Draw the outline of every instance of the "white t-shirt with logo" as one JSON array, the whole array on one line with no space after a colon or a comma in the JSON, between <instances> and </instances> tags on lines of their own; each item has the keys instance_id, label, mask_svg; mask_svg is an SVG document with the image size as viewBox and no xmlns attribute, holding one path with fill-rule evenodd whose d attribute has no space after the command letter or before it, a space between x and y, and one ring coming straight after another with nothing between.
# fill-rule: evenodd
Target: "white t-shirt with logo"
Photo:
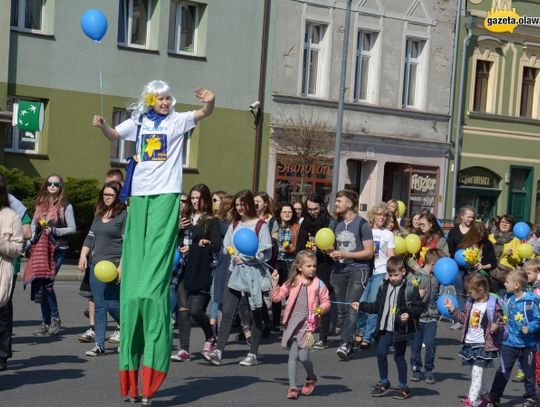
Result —
<instances>
[{"instance_id":1,"label":"white t-shirt with logo","mask_svg":"<svg viewBox=\"0 0 540 407\"><path fill-rule=\"evenodd\" d=\"M388 272L387 271L386 267L388 259L388 248L395 248L395 239L394 234L390 231L386 229L373 228L372 231L373 236L374 252L374 263L375 267L373 271L373 275L380 274Z\"/></svg>"},{"instance_id":2,"label":"white t-shirt with logo","mask_svg":"<svg viewBox=\"0 0 540 407\"><path fill-rule=\"evenodd\" d=\"M481 325L481 322L483 318L487 308L487 302L474 302L471 311L468 323L468 328L467 333L465 339L465 343L472 344L479 344L485 342L484 331Z\"/></svg>"},{"instance_id":3,"label":"white t-shirt with logo","mask_svg":"<svg viewBox=\"0 0 540 407\"><path fill-rule=\"evenodd\" d=\"M194 111L180 113L174 112L164 119L156 129L152 121L144 116L136 148L139 161L135 168L132 184L132 196L138 196L155 195L167 193L180 193L182 188L182 164L183 142L187 132L196 126ZM116 128L120 138L131 141L136 141L138 121L131 118L119 124Z\"/></svg>"}]
</instances>

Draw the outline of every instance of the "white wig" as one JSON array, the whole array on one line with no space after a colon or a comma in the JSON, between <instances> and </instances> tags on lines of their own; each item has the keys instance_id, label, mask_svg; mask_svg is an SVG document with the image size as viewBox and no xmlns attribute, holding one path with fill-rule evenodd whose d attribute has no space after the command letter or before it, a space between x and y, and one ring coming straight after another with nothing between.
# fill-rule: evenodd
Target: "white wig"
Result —
<instances>
[{"instance_id":1,"label":"white wig","mask_svg":"<svg viewBox=\"0 0 540 407\"><path fill-rule=\"evenodd\" d=\"M149 82L144 86L142 91L137 101L129 106L128 110L132 112L131 117L136 120L138 120L139 116L147 112L152 109L152 105L148 104L149 99L153 96L157 97L160 96L170 96L171 100L171 109L169 113L173 111L176 103L176 99L172 94L170 86L165 82L161 80L154 80Z\"/></svg>"}]
</instances>

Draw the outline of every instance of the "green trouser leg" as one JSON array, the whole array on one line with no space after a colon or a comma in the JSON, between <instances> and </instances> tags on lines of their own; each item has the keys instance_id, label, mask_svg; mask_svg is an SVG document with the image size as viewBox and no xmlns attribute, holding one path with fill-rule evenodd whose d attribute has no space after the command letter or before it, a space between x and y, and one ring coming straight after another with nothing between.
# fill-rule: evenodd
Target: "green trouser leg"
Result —
<instances>
[{"instance_id":1,"label":"green trouser leg","mask_svg":"<svg viewBox=\"0 0 540 407\"><path fill-rule=\"evenodd\" d=\"M164 194L151 196L139 196L131 197L123 243L120 305L121 311L121 341L119 365L121 392L122 396L138 397L138 370L142 355L144 355L142 374L142 396L151 397L158 389L164 380L169 369L172 334L170 319L169 289L174 252L177 244L179 201L179 194Z\"/></svg>"}]
</instances>

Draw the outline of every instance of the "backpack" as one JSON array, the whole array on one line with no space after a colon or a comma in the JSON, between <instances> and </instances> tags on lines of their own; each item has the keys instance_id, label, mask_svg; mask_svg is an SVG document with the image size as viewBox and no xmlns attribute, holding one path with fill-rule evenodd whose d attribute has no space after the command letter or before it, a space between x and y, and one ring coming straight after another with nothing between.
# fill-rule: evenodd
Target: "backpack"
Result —
<instances>
[{"instance_id":1,"label":"backpack","mask_svg":"<svg viewBox=\"0 0 540 407\"><path fill-rule=\"evenodd\" d=\"M500 299L499 297L490 292L486 307L486 314L488 321L488 330L492 324L499 322L494 320L495 316L496 307L497 303L500 303L501 308L504 309L503 304L504 300ZM506 327L502 331L500 328L493 337L494 342L497 347L500 347L501 344L508 335Z\"/></svg>"},{"instance_id":2,"label":"backpack","mask_svg":"<svg viewBox=\"0 0 540 407\"><path fill-rule=\"evenodd\" d=\"M271 268L275 269L277 261L278 251L277 241L274 240L276 239L271 238L272 244L272 254L271 258L267 263ZM255 233L257 237L259 237L259 233L263 225L267 224L264 220L260 219L259 219L255 227ZM239 221L235 221L234 223L233 221L233 232L235 229L238 225ZM276 220L273 217L270 221L271 222ZM270 227L270 222L269 224L269 229ZM271 233L271 228L270 230L270 235ZM272 225L273 227L273 222Z\"/></svg>"}]
</instances>

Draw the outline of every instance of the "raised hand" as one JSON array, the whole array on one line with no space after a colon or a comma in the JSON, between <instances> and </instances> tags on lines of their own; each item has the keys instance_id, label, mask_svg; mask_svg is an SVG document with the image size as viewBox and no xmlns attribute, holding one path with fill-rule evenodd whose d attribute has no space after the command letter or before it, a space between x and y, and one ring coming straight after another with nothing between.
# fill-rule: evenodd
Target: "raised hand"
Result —
<instances>
[{"instance_id":1,"label":"raised hand","mask_svg":"<svg viewBox=\"0 0 540 407\"><path fill-rule=\"evenodd\" d=\"M214 93L209 90L204 88L199 87L195 89L195 95L201 102L205 103L209 103L215 101L215 97Z\"/></svg>"}]
</instances>

